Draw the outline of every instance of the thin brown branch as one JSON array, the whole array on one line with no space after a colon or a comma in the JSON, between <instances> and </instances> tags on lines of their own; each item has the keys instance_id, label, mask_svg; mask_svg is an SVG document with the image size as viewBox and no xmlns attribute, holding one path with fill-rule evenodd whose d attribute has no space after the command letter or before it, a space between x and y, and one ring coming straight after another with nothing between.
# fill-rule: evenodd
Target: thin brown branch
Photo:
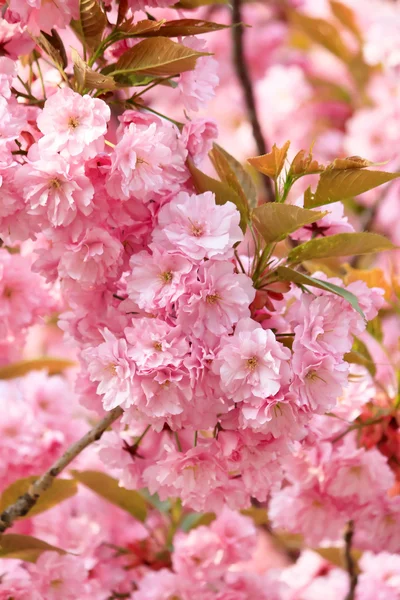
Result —
<instances>
[{"instance_id":1,"label":"thin brown branch","mask_svg":"<svg viewBox=\"0 0 400 600\"><path fill-rule=\"evenodd\" d=\"M345 530L344 537L345 544L344 553L344 557L345 567L349 575L349 589L347 594L344 600L355 600L355 596L356 588L358 580L357 567L354 559L352 555L352 544L354 533L354 523L351 519L347 525Z\"/></svg>"},{"instance_id":2,"label":"thin brown branch","mask_svg":"<svg viewBox=\"0 0 400 600\"><path fill-rule=\"evenodd\" d=\"M54 480L73 460L77 456L87 447L97 440L99 440L108 427L121 416L123 411L120 407L116 407L105 416L101 421L79 440L70 447L53 465L49 470L32 484L27 492L18 498L15 503L6 508L0 515L0 534L12 526L15 520L19 517L24 516L32 509L43 494L52 484Z\"/></svg>"},{"instance_id":3,"label":"thin brown branch","mask_svg":"<svg viewBox=\"0 0 400 600\"><path fill-rule=\"evenodd\" d=\"M268 152L267 144L263 135L257 113L253 89L248 67L245 59L244 50L244 28L242 23L241 0L233 0L232 7L232 23L233 63L243 92L248 118L251 124L254 138L256 143L258 154L262 155ZM269 203L275 201L275 195L271 180L267 177L263 177L263 182L266 194L266 199Z\"/></svg>"}]
</instances>

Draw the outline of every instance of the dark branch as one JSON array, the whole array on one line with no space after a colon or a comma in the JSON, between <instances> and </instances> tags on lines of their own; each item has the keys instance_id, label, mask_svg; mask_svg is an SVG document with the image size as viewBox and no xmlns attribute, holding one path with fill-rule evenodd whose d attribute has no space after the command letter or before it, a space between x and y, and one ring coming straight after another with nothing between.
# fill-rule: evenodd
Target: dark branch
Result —
<instances>
[{"instance_id":1,"label":"dark branch","mask_svg":"<svg viewBox=\"0 0 400 600\"><path fill-rule=\"evenodd\" d=\"M354 523L351 519L347 524L344 535L345 546L344 551L344 560L346 569L349 575L349 590L344 600L355 600L355 593L358 580L357 566L353 557L352 552L352 544L354 533Z\"/></svg>"},{"instance_id":2,"label":"dark branch","mask_svg":"<svg viewBox=\"0 0 400 600\"><path fill-rule=\"evenodd\" d=\"M252 127L253 133L257 148L258 154L261 155L268 153L268 149L262 132L256 109L254 94L247 64L245 60L244 51L244 28L242 24L241 4L241 0L233 0L232 9L232 21L233 25L232 30L233 56L233 60L237 76L239 80L243 93L248 117ZM271 202L275 201L275 195L271 181L268 177L264 177L263 181L266 193L266 197L267 201Z\"/></svg>"},{"instance_id":3,"label":"dark branch","mask_svg":"<svg viewBox=\"0 0 400 600\"><path fill-rule=\"evenodd\" d=\"M107 413L107 414L101 421L79 440L68 449L53 465L48 471L31 485L28 492L19 497L16 502L4 510L0 515L0 534L12 526L14 522L18 517L25 516L35 505L44 492L51 486L54 480L61 472L79 454L88 446L101 438L102 434L106 431L108 427L122 415L122 409L118 407Z\"/></svg>"}]
</instances>

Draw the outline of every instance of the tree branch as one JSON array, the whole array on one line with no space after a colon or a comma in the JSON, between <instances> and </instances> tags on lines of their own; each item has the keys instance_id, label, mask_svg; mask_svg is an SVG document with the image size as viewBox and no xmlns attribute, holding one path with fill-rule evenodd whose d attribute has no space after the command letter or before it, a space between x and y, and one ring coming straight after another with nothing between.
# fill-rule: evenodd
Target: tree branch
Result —
<instances>
[{"instance_id":1,"label":"tree branch","mask_svg":"<svg viewBox=\"0 0 400 600\"><path fill-rule=\"evenodd\" d=\"M100 439L109 426L121 416L123 412L120 407L116 407L105 416L101 421L79 440L70 447L53 465L49 470L32 484L27 492L18 498L15 503L4 510L0 515L0 534L12 526L14 522L18 517L25 516L33 507L42 495L52 484L55 478L60 474L62 470L72 462L74 458L80 454L83 450L94 442Z\"/></svg>"},{"instance_id":2,"label":"tree branch","mask_svg":"<svg viewBox=\"0 0 400 600\"><path fill-rule=\"evenodd\" d=\"M248 68L245 60L244 51L244 28L242 24L241 4L241 0L233 0L232 7L232 25L233 61L237 76L241 85L244 97L248 118L251 124L259 156L265 154L269 151L268 150L258 118L253 90ZM263 181L266 194L266 199L269 203L275 201L275 195L271 180L267 177L263 175Z\"/></svg>"},{"instance_id":3,"label":"tree branch","mask_svg":"<svg viewBox=\"0 0 400 600\"><path fill-rule=\"evenodd\" d=\"M352 544L354 533L354 523L351 519L347 524L344 536L345 545L344 552L344 560L346 569L349 575L350 584L349 585L349 590L344 600L355 600L355 593L358 580L358 576L357 571L356 564L352 555Z\"/></svg>"}]
</instances>

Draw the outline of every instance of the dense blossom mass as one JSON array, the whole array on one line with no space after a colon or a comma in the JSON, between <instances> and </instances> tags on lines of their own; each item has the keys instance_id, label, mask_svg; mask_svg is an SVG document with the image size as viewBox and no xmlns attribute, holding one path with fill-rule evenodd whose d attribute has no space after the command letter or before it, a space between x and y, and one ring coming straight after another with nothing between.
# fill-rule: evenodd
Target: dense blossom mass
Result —
<instances>
[{"instance_id":1,"label":"dense blossom mass","mask_svg":"<svg viewBox=\"0 0 400 600\"><path fill-rule=\"evenodd\" d=\"M392 2L373 0L369 13L359 0L251 3L243 7L243 20L254 27L250 36L243 27L230 28L229 7L186 0L175 6L171 0L0 0L0 490L0 600L367 600L399 600L400 576L399 278L396 251L374 256L399 244L398 125L398 99L400 8ZM84 452L69 449L101 418L107 423ZM257 145L257 125L268 143L265 155ZM48 470L46 483L31 500L38 478ZM60 478L57 459L72 456Z\"/></svg>"}]
</instances>

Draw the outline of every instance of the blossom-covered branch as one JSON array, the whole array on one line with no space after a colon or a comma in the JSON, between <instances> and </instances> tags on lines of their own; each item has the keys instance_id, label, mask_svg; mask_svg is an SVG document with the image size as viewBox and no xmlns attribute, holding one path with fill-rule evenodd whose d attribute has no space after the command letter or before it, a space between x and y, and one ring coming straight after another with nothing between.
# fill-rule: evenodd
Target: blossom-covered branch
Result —
<instances>
[{"instance_id":1,"label":"blossom-covered branch","mask_svg":"<svg viewBox=\"0 0 400 600\"><path fill-rule=\"evenodd\" d=\"M15 520L19 517L25 516L35 505L41 497L52 484L55 478L86 448L94 442L99 440L108 427L122 415L122 409L118 407L111 411L94 427L85 435L68 449L53 465L47 472L32 484L27 493L20 496L16 502L4 510L0 515L0 533L2 533L12 526Z\"/></svg>"}]
</instances>

